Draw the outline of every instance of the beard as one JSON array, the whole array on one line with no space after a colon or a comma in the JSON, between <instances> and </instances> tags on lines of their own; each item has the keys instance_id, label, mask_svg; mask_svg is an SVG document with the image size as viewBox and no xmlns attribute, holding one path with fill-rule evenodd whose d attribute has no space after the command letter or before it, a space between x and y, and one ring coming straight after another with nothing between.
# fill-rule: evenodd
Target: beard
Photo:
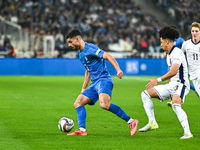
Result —
<instances>
[{"instance_id":1,"label":"beard","mask_svg":"<svg viewBox=\"0 0 200 150\"><path fill-rule=\"evenodd\" d=\"M80 50L80 46L76 46L72 49L76 50Z\"/></svg>"},{"instance_id":2,"label":"beard","mask_svg":"<svg viewBox=\"0 0 200 150\"><path fill-rule=\"evenodd\" d=\"M80 44L76 44L78 45L74 45L72 48L72 46L70 47L74 50L80 50Z\"/></svg>"}]
</instances>

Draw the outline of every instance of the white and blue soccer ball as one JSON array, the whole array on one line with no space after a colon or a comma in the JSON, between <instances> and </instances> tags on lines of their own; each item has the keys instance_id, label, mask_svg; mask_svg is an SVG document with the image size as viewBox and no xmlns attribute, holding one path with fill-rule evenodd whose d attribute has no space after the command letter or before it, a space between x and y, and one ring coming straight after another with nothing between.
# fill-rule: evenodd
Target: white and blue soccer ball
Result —
<instances>
[{"instance_id":1,"label":"white and blue soccer ball","mask_svg":"<svg viewBox=\"0 0 200 150\"><path fill-rule=\"evenodd\" d=\"M68 117L64 117L60 119L58 123L58 128L63 132L69 132L73 129L74 125L74 121L70 118Z\"/></svg>"}]
</instances>

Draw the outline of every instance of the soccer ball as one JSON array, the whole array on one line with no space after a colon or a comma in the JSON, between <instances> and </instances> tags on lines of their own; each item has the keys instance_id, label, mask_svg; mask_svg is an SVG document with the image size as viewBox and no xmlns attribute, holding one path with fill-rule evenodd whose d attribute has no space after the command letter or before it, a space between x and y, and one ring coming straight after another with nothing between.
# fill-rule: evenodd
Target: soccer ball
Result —
<instances>
[{"instance_id":1,"label":"soccer ball","mask_svg":"<svg viewBox=\"0 0 200 150\"><path fill-rule=\"evenodd\" d=\"M72 119L68 117L64 117L60 119L58 123L58 127L61 131L65 132L69 132L73 129L74 125L74 123Z\"/></svg>"}]
</instances>

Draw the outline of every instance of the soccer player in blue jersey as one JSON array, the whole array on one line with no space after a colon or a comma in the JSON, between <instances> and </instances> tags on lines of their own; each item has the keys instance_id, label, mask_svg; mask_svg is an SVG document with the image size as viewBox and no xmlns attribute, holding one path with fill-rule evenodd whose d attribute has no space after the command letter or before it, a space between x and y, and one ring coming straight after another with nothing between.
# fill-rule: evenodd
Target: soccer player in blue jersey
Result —
<instances>
[{"instance_id":1,"label":"soccer player in blue jersey","mask_svg":"<svg viewBox=\"0 0 200 150\"><path fill-rule=\"evenodd\" d=\"M114 67L116 69L118 78L122 79L123 73L114 57L102 50L97 46L91 43L88 43L83 40L80 32L74 29L66 35L66 38L70 47L75 50L78 50L78 57L84 66L86 70L85 74L85 78L83 84L81 93L75 101L74 106L76 108L77 116L79 127L79 129L77 129L72 133L66 135L71 136L87 136L86 125L86 110L84 106L88 104L93 106L99 99L100 106L101 108L109 111L115 114L119 117L127 122L129 127L131 131L131 137L135 134L137 130L138 120L130 117L118 106L109 102L111 100L113 85L113 81L107 69L105 64L105 60L108 60ZM91 83L88 88L89 81L91 81Z\"/></svg>"},{"instance_id":2,"label":"soccer player in blue jersey","mask_svg":"<svg viewBox=\"0 0 200 150\"><path fill-rule=\"evenodd\" d=\"M175 39L175 46L179 48L180 50L182 46L182 45L185 40L181 37L179 37Z\"/></svg>"}]
</instances>

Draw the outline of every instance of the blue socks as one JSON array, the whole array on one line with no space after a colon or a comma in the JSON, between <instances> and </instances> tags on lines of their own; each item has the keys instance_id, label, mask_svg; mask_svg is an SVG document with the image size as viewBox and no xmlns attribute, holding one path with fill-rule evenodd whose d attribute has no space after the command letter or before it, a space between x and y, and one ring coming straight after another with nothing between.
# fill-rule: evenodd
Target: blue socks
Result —
<instances>
[{"instance_id":1,"label":"blue socks","mask_svg":"<svg viewBox=\"0 0 200 150\"><path fill-rule=\"evenodd\" d=\"M130 118L120 107L116 105L111 103L110 108L107 110L115 114L119 117L127 122L128 122Z\"/></svg>"},{"instance_id":2,"label":"blue socks","mask_svg":"<svg viewBox=\"0 0 200 150\"><path fill-rule=\"evenodd\" d=\"M86 129L86 111L84 106L81 106L76 108L77 116L79 127L79 128L83 128Z\"/></svg>"},{"instance_id":3,"label":"blue socks","mask_svg":"<svg viewBox=\"0 0 200 150\"><path fill-rule=\"evenodd\" d=\"M79 128L83 128L86 129L86 111L84 106L81 106L76 108L77 116L79 127ZM115 114L119 117L127 122L131 119L120 107L116 105L111 103L110 108L107 110Z\"/></svg>"},{"instance_id":4,"label":"blue socks","mask_svg":"<svg viewBox=\"0 0 200 150\"><path fill-rule=\"evenodd\" d=\"M191 82L190 84L190 88L195 91L195 88L193 84Z\"/></svg>"}]
</instances>

